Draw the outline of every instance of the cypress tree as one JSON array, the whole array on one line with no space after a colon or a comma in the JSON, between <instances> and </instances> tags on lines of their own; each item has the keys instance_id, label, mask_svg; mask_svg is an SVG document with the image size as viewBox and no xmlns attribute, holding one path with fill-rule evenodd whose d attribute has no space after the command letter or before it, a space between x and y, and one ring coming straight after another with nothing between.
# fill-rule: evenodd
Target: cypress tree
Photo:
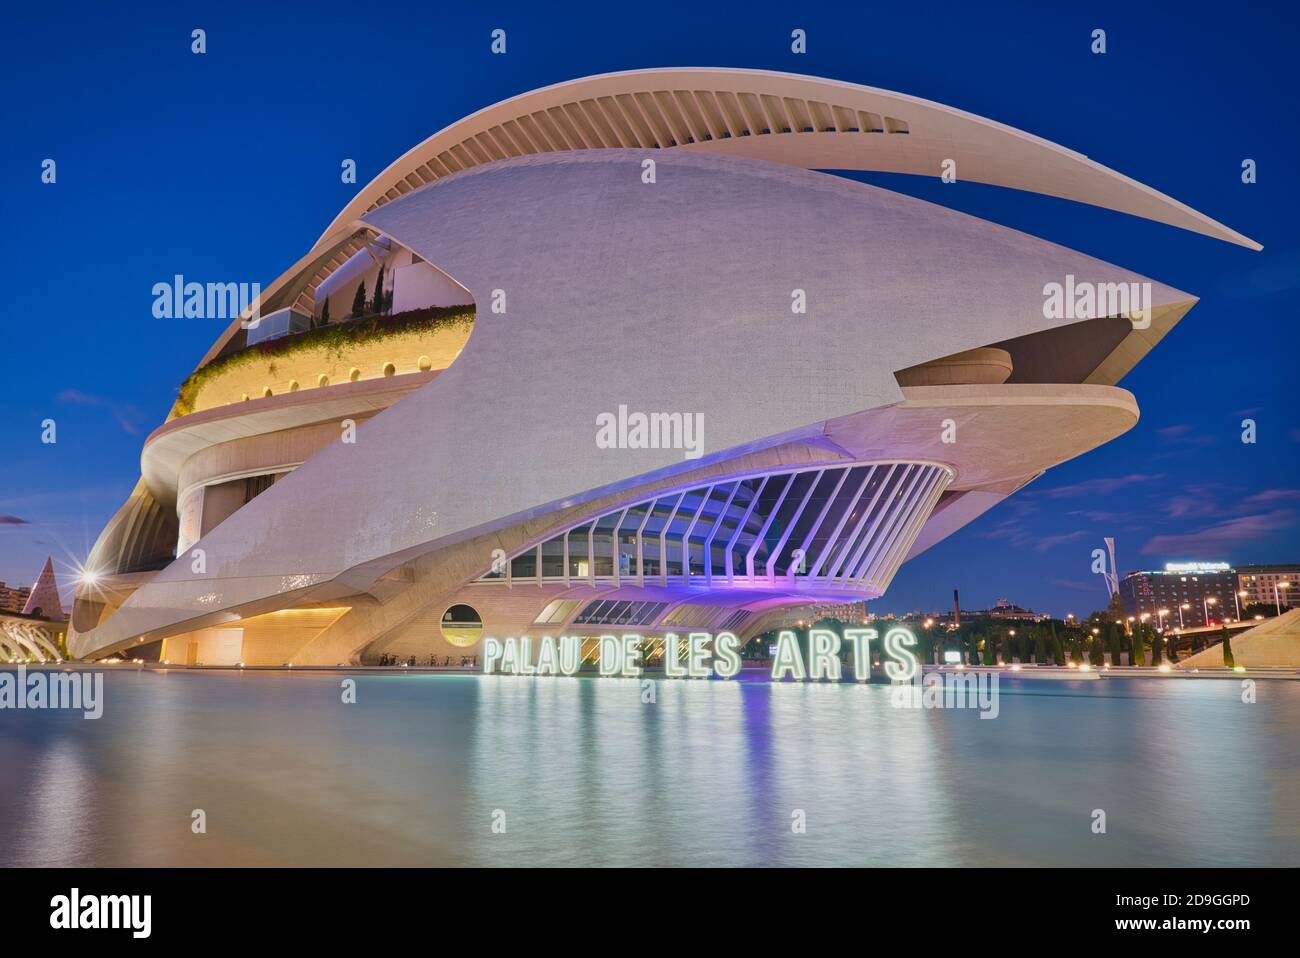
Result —
<instances>
[{"instance_id":1,"label":"cypress tree","mask_svg":"<svg viewBox=\"0 0 1300 958\"><path fill-rule=\"evenodd\" d=\"M1224 666L1230 669L1235 668L1235 659L1232 650L1230 640L1230 634L1225 622L1222 628L1222 649L1224 662Z\"/></svg>"},{"instance_id":2,"label":"cypress tree","mask_svg":"<svg viewBox=\"0 0 1300 958\"><path fill-rule=\"evenodd\" d=\"M1159 633L1153 633L1151 637L1152 665L1158 667L1162 662L1162 639Z\"/></svg>"},{"instance_id":3,"label":"cypress tree","mask_svg":"<svg viewBox=\"0 0 1300 958\"><path fill-rule=\"evenodd\" d=\"M1055 627L1055 622L1050 622L1050 633L1054 663L1058 667L1065 667L1065 655L1063 643Z\"/></svg>"},{"instance_id":4,"label":"cypress tree","mask_svg":"<svg viewBox=\"0 0 1300 958\"><path fill-rule=\"evenodd\" d=\"M364 278L355 292L352 306L351 315L353 318L358 317L364 314L366 306L366 288Z\"/></svg>"},{"instance_id":5,"label":"cypress tree","mask_svg":"<svg viewBox=\"0 0 1300 958\"><path fill-rule=\"evenodd\" d=\"M381 264L377 277L372 306L372 313L377 314L383 313L385 300L384 295L384 284L385 268Z\"/></svg>"},{"instance_id":6,"label":"cypress tree","mask_svg":"<svg viewBox=\"0 0 1300 958\"><path fill-rule=\"evenodd\" d=\"M1131 634L1131 642L1133 650L1132 663L1137 666L1145 666L1145 645L1142 635L1135 626Z\"/></svg>"}]
</instances>

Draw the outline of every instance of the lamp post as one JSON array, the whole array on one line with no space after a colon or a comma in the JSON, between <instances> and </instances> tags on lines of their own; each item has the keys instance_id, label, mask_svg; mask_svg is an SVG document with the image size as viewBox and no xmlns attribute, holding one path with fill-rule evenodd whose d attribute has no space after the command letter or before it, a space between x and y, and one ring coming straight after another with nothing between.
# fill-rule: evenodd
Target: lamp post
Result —
<instances>
[{"instance_id":1,"label":"lamp post","mask_svg":"<svg viewBox=\"0 0 1300 958\"><path fill-rule=\"evenodd\" d=\"M1204 621L1205 626L1208 628L1211 624L1209 616L1209 606L1215 604L1217 600L1213 597L1203 598L1203 607L1205 616Z\"/></svg>"},{"instance_id":2,"label":"lamp post","mask_svg":"<svg viewBox=\"0 0 1300 958\"><path fill-rule=\"evenodd\" d=\"M1237 621L1241 621L1241 614L1240 599L1245 597L1248 593L1244 590L1234 592L1234 602L1236 610L1236 615Z\"/></svg>"},{"instance_id":3,"label":"lamp post","mask_svg":"<svg viewBox=\"0 0 1300 958\"><path fill-rule=\"evenodd\" d=\"M1163 632L1164 628L1162 619L1170 613L1170 609L1160 609L1157 614L1159 631Z\"/></svg>"},{"instance_id":4,"label":"lamp post","mask_svg":"<svg viewBox=\"0 0 1300 958\"><path fill-rule=\"evenodd\" d=\"M1179 604L1180 631L1185 628L1183 615L1183 611L1190 609L1190 604L1186 603Z\"/></svg>"},{"instance_id":5,"label":"lamp post","mask_svg":"<svg viewBox=\"0 0 1300 958\"><path fill-rule=\"evenodd\" d=\"M1279 587L1286 590L1290 585L1289 581L1276 582L1274 586L1276 608L1279 616L1281 615L1280 606Z\"/></svg>"}]
</instances>

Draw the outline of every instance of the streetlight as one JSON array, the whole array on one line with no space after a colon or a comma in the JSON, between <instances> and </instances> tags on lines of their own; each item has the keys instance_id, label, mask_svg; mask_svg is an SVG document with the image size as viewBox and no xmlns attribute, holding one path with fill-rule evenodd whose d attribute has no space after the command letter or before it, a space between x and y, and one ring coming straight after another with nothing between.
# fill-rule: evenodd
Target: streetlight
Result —
<instances>
[{"instance_id":1,"label":"streetlight","mask_svg":"<svg viewBox=\"0 0 1300 958\"><path fill-rule=\"evenodd\" d=\"M1158 612L1159 629L1162 633L1164 629L1163 622L1163 617L1168 615L1171 611L1168 609L1160 609Z\"/></svg>"},{"instance_id":2,"label":"streetlight","mask_svg":"<svg viewBox=\"0 0 1300 958\"><path fill-rule=\"evenodd\" d=\"M1217 600L1213 597L1203 598L1203 607L1205 615L1204 623L1207 628L1211 625L1208 609L1210 605L1216 604Z\"/></svg>"},{"instance_id":3,"label":"streetlight","mask_svg":"<svg viewBox=\"0 0 1300 958\"><path fill-rule=\"evenodd\" d=\"M1236 615L1237 621L1241 621L1241 612L1240 599L1245 597L1247 594L1247 590L1241 590L1234 593L1234 601L1236 609Z\"/></svg>"},{"instance_id":4,"label":"streetlight","mask_svg":"<svg viewBox=\"0 0 1300 958\"><path fill-rule=\"evenodd\" d=\"M1180 627L1179 625L1180 632L1184 627L1183 610L1190 610L1190 604L1186 603L1181 603L1179 609Z\"/></svg>"},{"instance_id":5,"label":"streetlight","mask_svg":"<svg viewBox=\"0 0 1300 958\"><path fill-rule=\"evenodd\" d=\"M1283 589L1289 588L1291 582L1285 581L1275 583L1274 587L1275 597L1275 601L1277 609L1277 614L1281 616L1280 607L1280 599L1278 591L1279 587Z\"/></svg>"}]
</instances>

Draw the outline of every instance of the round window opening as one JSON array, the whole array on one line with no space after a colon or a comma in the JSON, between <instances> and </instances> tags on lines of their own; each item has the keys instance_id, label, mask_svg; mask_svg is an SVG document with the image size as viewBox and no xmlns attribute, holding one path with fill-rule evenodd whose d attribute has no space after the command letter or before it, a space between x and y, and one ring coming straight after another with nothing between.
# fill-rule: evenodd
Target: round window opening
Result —
<instances>
[{"instance_id":1,"label":"round window opening","mask_svg":"<svg viewBox=\"0 0 1300 958\"><path fill-rule=\"evenodd\" d=\"M462 648L470 647L479 641L482 631L482 620L478 612L468 605L458 604L451 607L444 613L440 626L443 637L454 646Z\"/></svg>"}]
</instances>

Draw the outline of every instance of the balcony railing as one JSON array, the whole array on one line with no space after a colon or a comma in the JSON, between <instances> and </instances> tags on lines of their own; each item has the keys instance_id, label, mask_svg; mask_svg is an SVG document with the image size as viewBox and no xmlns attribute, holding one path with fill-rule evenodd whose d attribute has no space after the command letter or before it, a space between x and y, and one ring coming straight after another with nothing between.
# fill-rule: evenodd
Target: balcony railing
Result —
<instances>
[{"instance_id":1,"label":"balcony railing","mask_svg":"<svg viewBox=\"0 0 1300 958\"><path fill-rule=\"evenodd\" d=\"M246 332L246 344L250 346L309 330L314 325L311 317L289 308L284 308L264 316L254 325L250 325Z\"/></svg>"}]
</instances>

